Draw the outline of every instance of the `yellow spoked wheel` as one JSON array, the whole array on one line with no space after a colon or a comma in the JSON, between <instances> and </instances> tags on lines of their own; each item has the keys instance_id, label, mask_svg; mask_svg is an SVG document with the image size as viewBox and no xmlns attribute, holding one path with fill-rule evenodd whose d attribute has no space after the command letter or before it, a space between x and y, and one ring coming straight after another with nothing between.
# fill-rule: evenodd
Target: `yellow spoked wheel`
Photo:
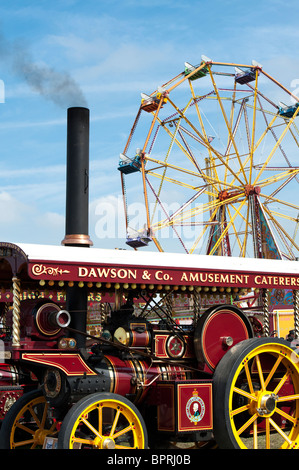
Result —
<instances>
[{"instance_id":1,"label":"yellow spoked wheel","mask_svg":"<svg viewBox=\"0 0 299 470\"><path fill-rule=\"evenodd\" d=\"M49 406L41 391L37 390L32 392L27 393L15 402L6 415L1 427L0 448L5 449L33 449L42 448L44 443L45 438L49 436L57 438L57 422L49 418L48 414Z\"/></svg>"},{"instance_id":2,"label":"yellow spoked wheel","mask_svg":"<svg viewBox=\"0 0 299 470\"><path fill-rule=\"evenodd\" d=\"M275 338L247 339L234 347L222 358L217 367L213 378L214 396L214 432L216 440L220 448L281 449L299 448L299 429L298 425L299 413L299 358L298 351L289 342Z\"/></svg>"},{"instance_id":3,"label":"yellow spoked wheel","mask_svg":"<svg viewBox=\"0 0 299 470\"><path fill-rule=\"evenodd\" d=\"M83 398L70 409L63 422L61 428L58 441L58 448L67 449L84 449L88 448L97 449L142 449L147 448L147 431L142 416L134 405L128 400L118 395L109 393L96 393Z\"/></svg>"}]
</instances>

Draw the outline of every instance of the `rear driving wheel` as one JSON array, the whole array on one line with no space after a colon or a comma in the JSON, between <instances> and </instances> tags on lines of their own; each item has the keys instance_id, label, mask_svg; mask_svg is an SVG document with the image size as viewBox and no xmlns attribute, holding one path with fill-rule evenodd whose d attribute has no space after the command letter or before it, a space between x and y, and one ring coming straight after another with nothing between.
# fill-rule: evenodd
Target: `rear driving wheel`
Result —
<instances>
[{"instance_id":1,"label":"rear driving wheel","mask_svg":"<svg viewBox=\"0 0 299 470\"><path fill-rule=\"evenodd\" d=\"M213 378L214 396L214 432L216 440L220 448L239 448L290 449L299 447L299 428L298 424L299 416L299 361L298 350L292 348L291 343L277 338L254 338L242 342L231 348L218 364Z\"/></svg>"}]
</instances>

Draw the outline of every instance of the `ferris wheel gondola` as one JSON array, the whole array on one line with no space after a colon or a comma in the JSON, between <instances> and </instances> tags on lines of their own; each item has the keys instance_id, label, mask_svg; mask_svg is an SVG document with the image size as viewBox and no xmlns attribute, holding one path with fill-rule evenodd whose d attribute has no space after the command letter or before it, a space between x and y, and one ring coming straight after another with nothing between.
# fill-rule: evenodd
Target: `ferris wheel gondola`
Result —
<instances>
[{"instance_id":1,"label":"ferris wheel gondola","mask_svg":"<svg viewBox=\"0 0 299 470\"><path fill-rule=\"evenodd\" d=\"M118 167L121 177L127 227L138 231L145 224L147 236L147 244L152 240L159 251L179 251L231 256L288 259L295 259L299 256L298 221L299 205L295 196L299 180L297 160L299 141L299 131L295 121L299 111L299 99L262 69L262 65L253 60L250 65L233 63L217 62L202 55L200 64L195 66L186 62L182 72L149 95L142 94L141 104L122 155L128 159L125 165L121 160ZM131 221L133 203L143 204L138 217ZM289 105L277 101L278 96L282 99L291 101Z\"/></svg>"}]
</instances>

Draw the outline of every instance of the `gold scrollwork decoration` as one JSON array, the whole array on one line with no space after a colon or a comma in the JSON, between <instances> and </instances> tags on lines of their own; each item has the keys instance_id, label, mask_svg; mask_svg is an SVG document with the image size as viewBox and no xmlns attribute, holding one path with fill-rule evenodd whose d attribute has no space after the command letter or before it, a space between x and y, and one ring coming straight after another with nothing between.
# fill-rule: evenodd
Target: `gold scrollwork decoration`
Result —
<instances>
[{"instance_id":1,"label":"gold scrollwork decoration","mask_svg":"<svg viewBox=\"0 0 299 470\"><path fill-rule=\"evenodd\" d=\"M63 270L62 268L58 267L55 268L51 266L46 266L42 264L36 264L32 266L32 271L33 275L39 276L44 275L49 275L56 276L65 274L71 272L68 270Z\"/></svg>"}]
</instances>

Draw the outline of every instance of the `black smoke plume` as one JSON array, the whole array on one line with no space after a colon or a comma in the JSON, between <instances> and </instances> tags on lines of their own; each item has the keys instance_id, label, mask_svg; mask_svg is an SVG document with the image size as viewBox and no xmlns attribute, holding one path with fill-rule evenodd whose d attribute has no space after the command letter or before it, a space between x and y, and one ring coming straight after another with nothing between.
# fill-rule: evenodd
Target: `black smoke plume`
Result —
<instances>
[{"instance_id":1,"label":"black smoke plume","mask_svg":"<svg viewBox=\"0 0 299 470\"><path fill-rule=\"evenodd\" d=\"M0 33L0 55L7 65L8 61L14 74L24 80L30 87L34 91L38 93L46 99L51 101L60 107L65 108L77 106L87 107L87 102L79 85L68 72L57 71L52 67L43 63L38 63L33 60L27 46L20 40L14 43L9 43Z\"/></svg>"}]
</instances>

